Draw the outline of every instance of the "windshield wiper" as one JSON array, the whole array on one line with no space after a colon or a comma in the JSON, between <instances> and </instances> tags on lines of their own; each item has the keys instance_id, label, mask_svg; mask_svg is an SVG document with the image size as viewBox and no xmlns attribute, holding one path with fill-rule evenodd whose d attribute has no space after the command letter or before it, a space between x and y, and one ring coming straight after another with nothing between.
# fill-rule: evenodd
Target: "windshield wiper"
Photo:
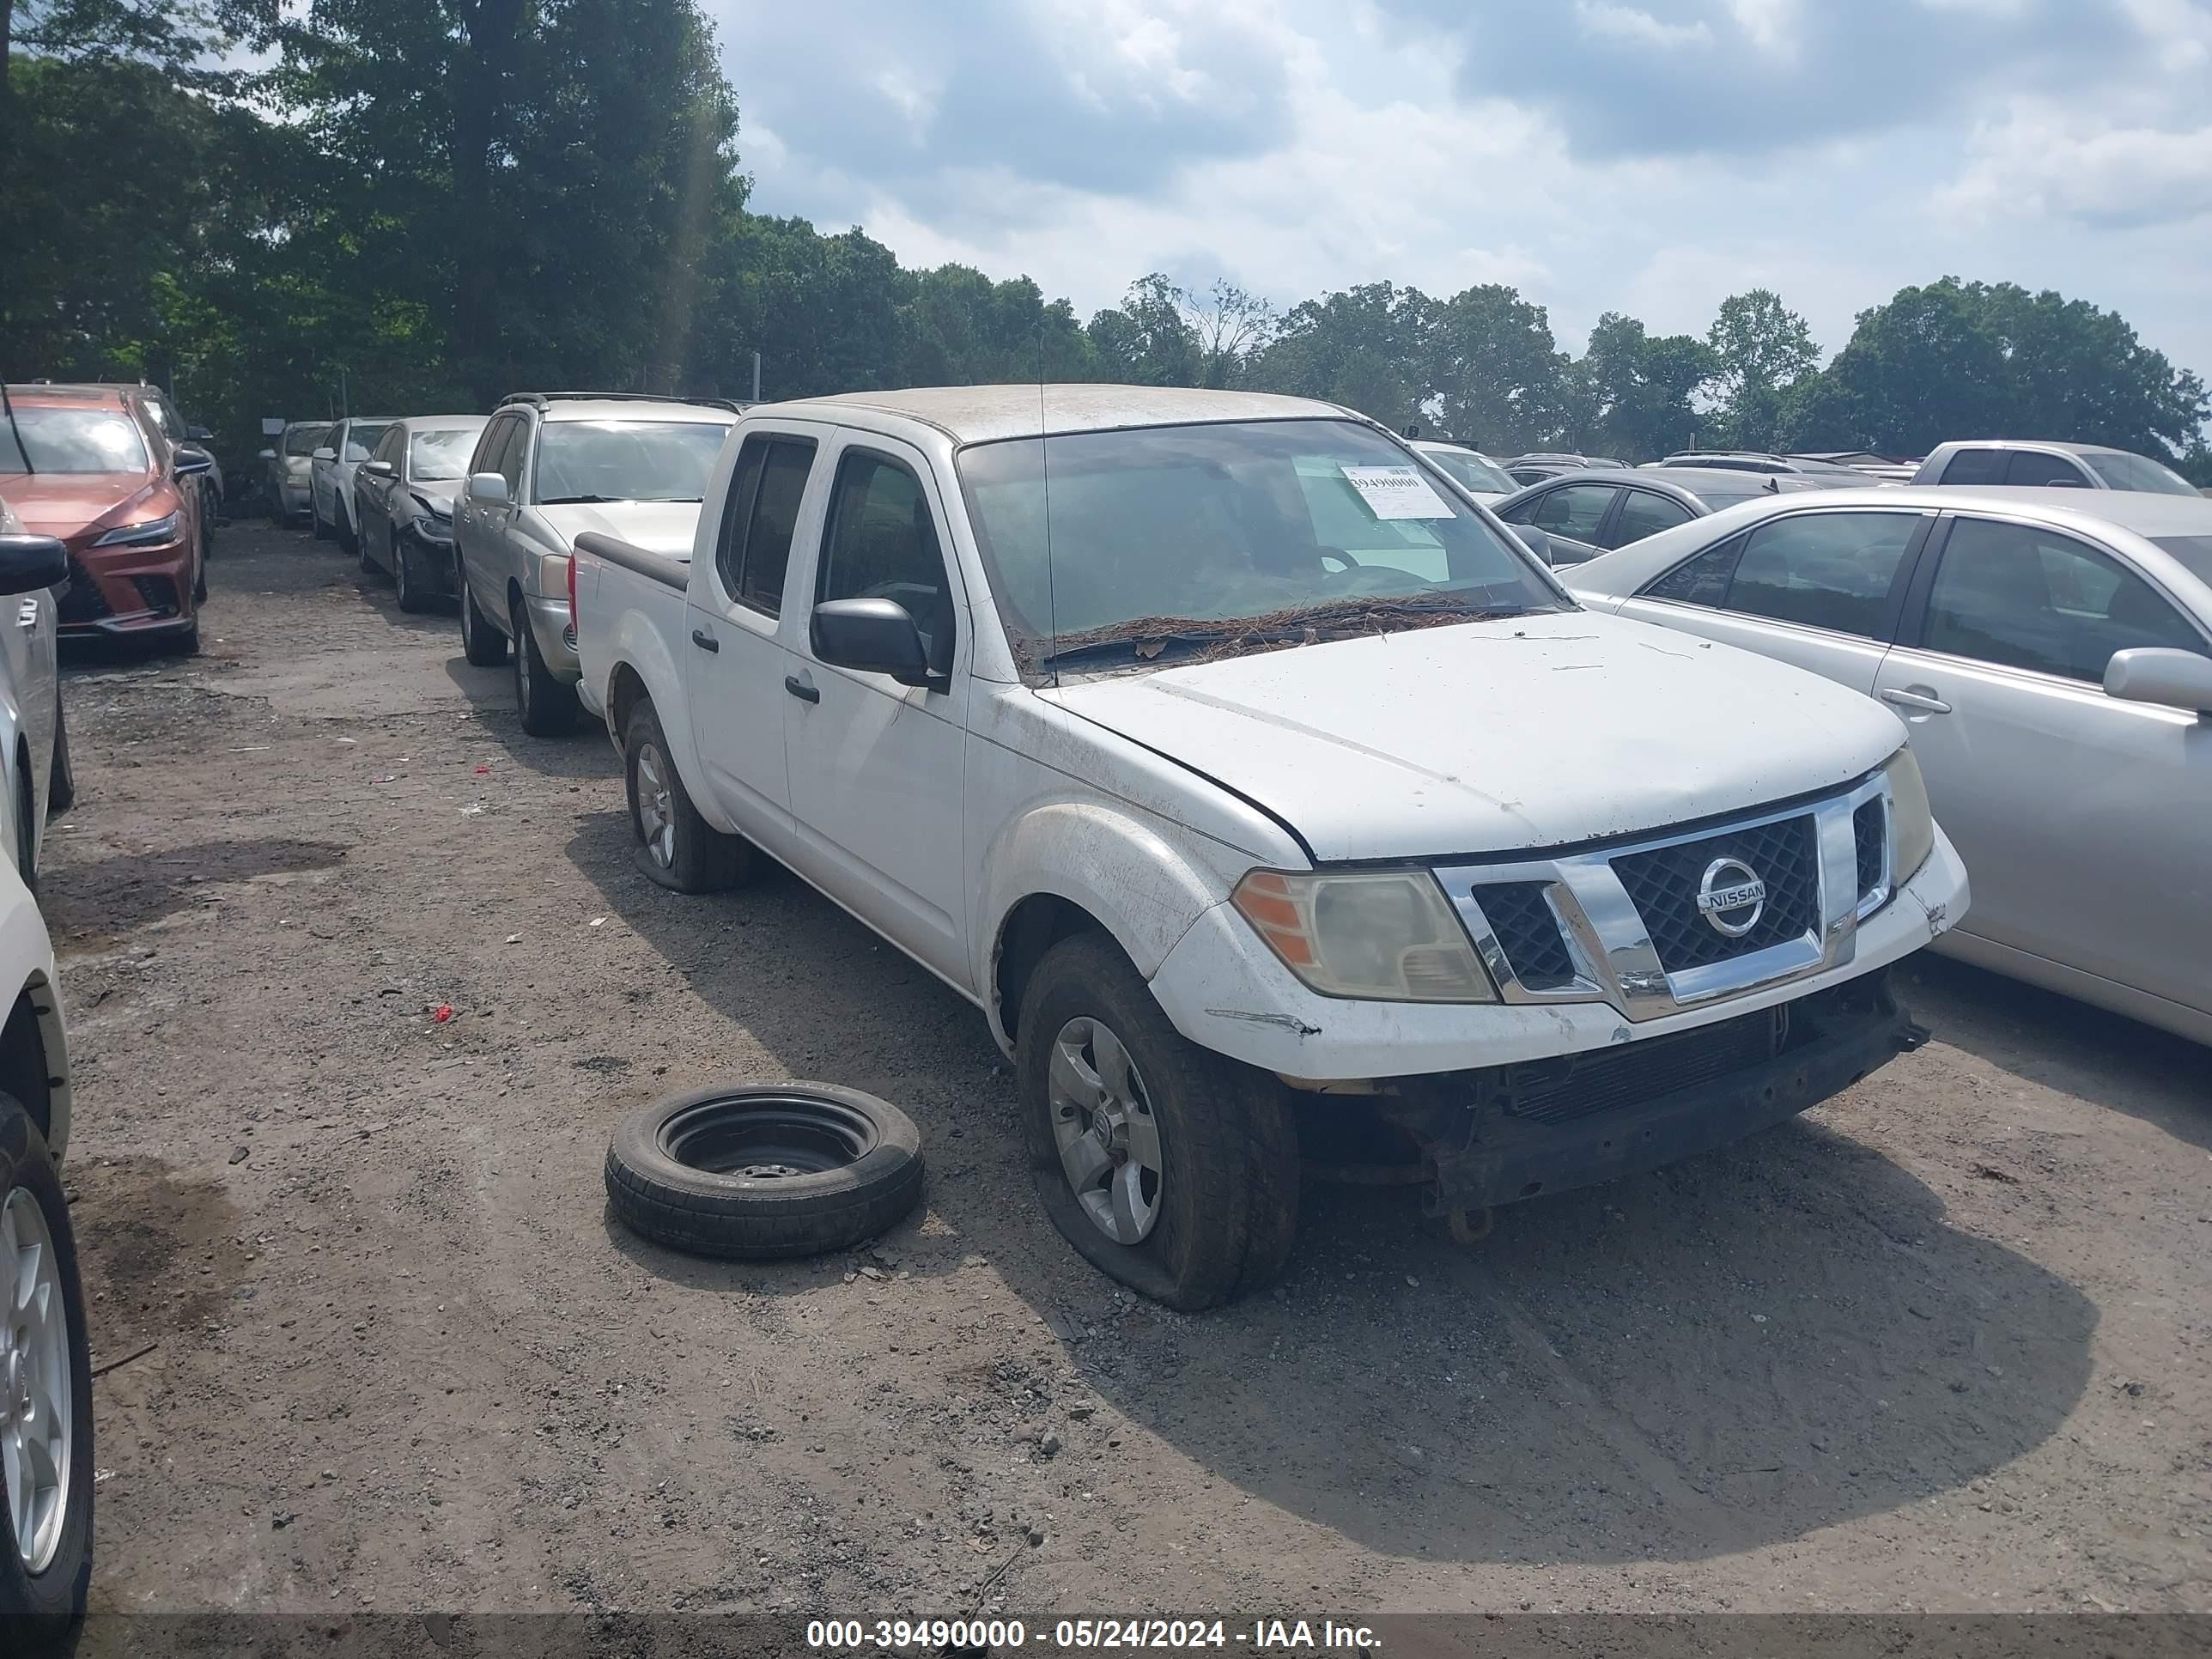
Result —
<instances>
[{"instance_id":1,"label":"windshield wiper","mask_svg":"<svg viewBox=\"0 0 2212 1659\"><path fill-rule=\"evenodd\" d=\"M1295 645L1446 623L1492 620L1528 614L1528 606L1486 605L1463 595L1419 595L1333 600L1240 618L1207 620L1152 617L1071 635L1036 661L1039 667L1120 659L1133 665L1158 660L1170 651L1229 646L1240 648Z\"/></svg>"},{"instance_id":2,"label":"windshield wiper","mask_svg":"<svg viewBox=\"0 0 2212 1659\"><path fill-rule=\"evenodd\" d=\"M1245 631L1238 628L1194 623L1185 628L1165 628L1137 623L1103 629L1089 636L1076 636L1037 659L1038 667L1063 665L1080 662L1119 659L1133 664L1157 659L1170 648L1187 649L1217 644L1224 639L1237 637Z\"/></svg>"}]
</instances>

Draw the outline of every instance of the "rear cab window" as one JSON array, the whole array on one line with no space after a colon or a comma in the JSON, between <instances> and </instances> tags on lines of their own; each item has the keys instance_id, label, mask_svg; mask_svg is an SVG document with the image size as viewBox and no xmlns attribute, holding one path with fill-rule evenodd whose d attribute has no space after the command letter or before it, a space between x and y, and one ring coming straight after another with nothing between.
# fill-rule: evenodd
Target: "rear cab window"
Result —
<instances>
[{"instance_id":1,"label":"rear cab window","mask_svg":"<svg viewBox=\"0 0 2212 1659\"><path fill-rule=\"evenodd\" d=\"M2003 482L2011 452L2001 448L1972 447L1960 449L1951 457L1939 481L1945 485L2001 485Z\"/></svg>"},{"instance_id":2,"label":"rear cab window","mask_svg":"<svg viewBox=\"0 0 2212 1659\"><path fill-rule=\"evenodd\" d=\"M744 441L732 475L719 530L715 561L723 591L728 599L772 618L780 615L792 545L801 506L818 445L813 438L773 432L749 434Z\"/></svg>"}]
</instances>

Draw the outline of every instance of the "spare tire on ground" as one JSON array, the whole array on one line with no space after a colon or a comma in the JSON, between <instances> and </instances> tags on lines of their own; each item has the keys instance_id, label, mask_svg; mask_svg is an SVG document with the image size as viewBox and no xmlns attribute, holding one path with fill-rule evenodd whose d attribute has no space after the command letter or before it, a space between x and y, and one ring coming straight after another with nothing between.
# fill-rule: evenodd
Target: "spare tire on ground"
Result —
<instances>
[{"instance_id":1,"label":"spare tire on ground","mask_svg":"<svg viewBox=\"0 0 2212 1659\"><path fill-rule=\"evenodd\" d=\"M605 1161L605 1181L611 1208L626 1226L644 1237L686 1253L739 1260L798 1256L836 1250L881 1234L912 1210L923 1188L923 1164L917 1127L888 1102L856 1091L807 1081L710 1087L661 1100L628 1115L617 1127Z\"/></svg>"}]
</instances>

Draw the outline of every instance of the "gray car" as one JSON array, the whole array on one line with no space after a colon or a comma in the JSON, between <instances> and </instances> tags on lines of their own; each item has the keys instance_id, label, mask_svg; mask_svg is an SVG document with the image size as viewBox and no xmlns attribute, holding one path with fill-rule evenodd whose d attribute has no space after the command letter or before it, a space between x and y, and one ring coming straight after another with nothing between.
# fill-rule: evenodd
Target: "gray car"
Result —
<instances>
[{"instance_id":1,"label":"gray car","mask_svg":"<svg viewBox=\"0 0 2212 1659\"><path fill-rule=\"evenodd\" d=\"M1576 567L1564 580L1589 605L1788 660L1886 702L1906 720L1935 810L1966 863L1974 891L1970 913L1936 948L2209 1043L2212 1039L2212 502L2197 496L2071 489L1875 489L1778 496L1733 508Z\"/></svg>"},{"instance_id":2,"label":"gray car","mask_svg":"<svg viewBox=\"0 0 2212 1659\"><path fill-rule=\"evenodd\" d=\"M501 664L514 641L517 708L525 731L538 736L560 736L574 729L579 713L574 688L579 673L568 593L568 558L575 536L587 531L608 534L659 553L689 558L706 482L741 406L719 400L664 398L599 392L513 394L496 409L478 441L455 512L456 580L466 659L480 667Z\"/></svg>"},{"instance_id":3,"label":"gray car","mask_svg":"<svg viewBox=\"0 0 2212 1659\"><path fill-rule=\"evenodd\" d=\"M1488 505L1555 568L1573 565L1729 507L1774 495L1835 487L1830 479L1793 475L1756 476L1736 470L1587 468L1558 473Z\"/></svg>"},{"instance_id":4,"label":"gray car","mask_svg":"<svg viewBox=\"0 0 2212 1659\"><path fill-rule=\"evenodd\" d=\"M477 415L410 416L392 423L354 477L354 500L362 568L391 574L401 611L416 613L454 592L454 504L487 417Z\"/></svg>"}]
</instances>

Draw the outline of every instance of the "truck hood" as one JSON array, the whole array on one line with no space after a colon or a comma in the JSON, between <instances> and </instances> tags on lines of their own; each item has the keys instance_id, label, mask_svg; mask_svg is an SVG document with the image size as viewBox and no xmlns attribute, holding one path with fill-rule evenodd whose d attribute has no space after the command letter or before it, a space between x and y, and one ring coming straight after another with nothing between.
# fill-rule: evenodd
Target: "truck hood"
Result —
<instances>
[{"instance_id":1,"label":"truck hood","mask_svg":"<svg viewBox=\"0 0 2212 1659\"><path fill-rule=\"evenodd\" d=\"M100 520L156 494L158 482L142 471L124 473L58 473L9 474L0 477L0 493L8 498L27 532L67 539L76 536Z\"/></svg>"},{"instance_id":2,"label":"truck hood","mask_svg":"<svg viewBox=\"0 0 2212 1659\"><path fill-rule=\"evenodd\" d=\"M572 547L577 536L586 532L609 535L660 555L689 560L702 505L696 501L633 501L542 506L536 510Z\"/></svg>"},{"instance_id":3,"label":"truck hood","mask_svg":"<svg viewBox=\"0 0 2212 1659\"><path fill-rule=\"evenodd\" d=\"M1321 861L1511 853L1652 830L1836 787L1875 769L1905 742L1902 723L1875 702L1809 673L1735 648L1586 611L1409 631L1076 684L1041 696L1223 783L1289 823Z\"/></svg>"}]
</instances>

